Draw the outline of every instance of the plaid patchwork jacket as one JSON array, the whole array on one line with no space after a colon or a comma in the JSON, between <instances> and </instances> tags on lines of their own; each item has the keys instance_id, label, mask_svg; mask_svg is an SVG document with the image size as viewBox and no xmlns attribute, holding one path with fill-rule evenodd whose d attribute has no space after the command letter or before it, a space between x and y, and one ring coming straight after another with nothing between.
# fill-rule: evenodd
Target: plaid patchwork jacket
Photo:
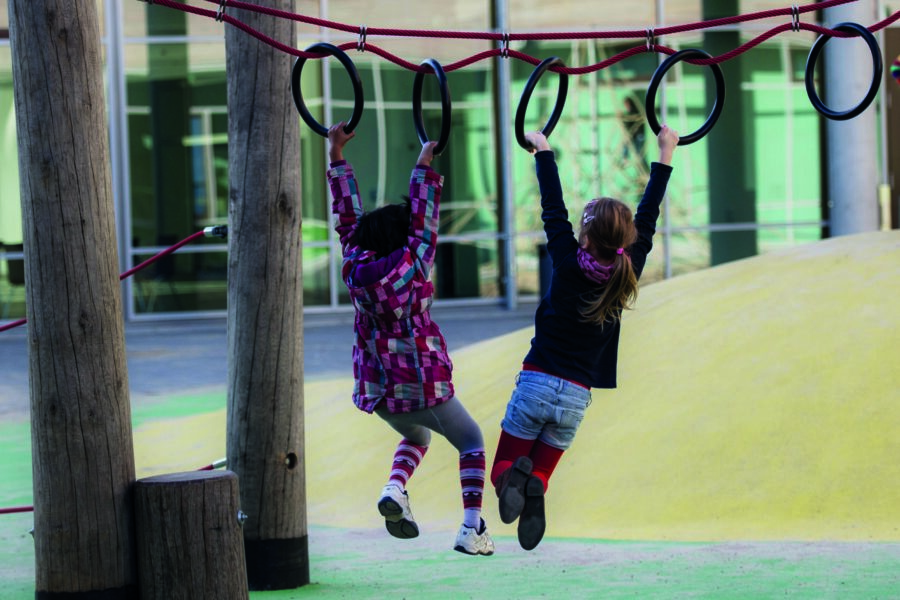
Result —
<instances>
[{"instance_id":1,"label":"plaid patchwork jacket","mask_svg":"<svg viewBox=\"0 0 900 600\"><path fill-rule=\"evenodd\" d=\"M358 266L376 261L374 252L360 249L354 242L357 220L363 213L357 182L351 165L344 160L332 163L327 175L333 199L332 209L343 252L342 276L356 310L353 356L354 387L353 402L360 409L371 414L383 399L390 413L412 412L435 406L450 399L455 394L451 378L452 365L441 330L429 317L434 291L430 276L435 257L440 197L444 178L429 167L418 166L413 170L410 181L411 214L408 243L402 250L402 256L389 272L378 281L357 283L353 277Z\"/></svg>"}]
</instances>

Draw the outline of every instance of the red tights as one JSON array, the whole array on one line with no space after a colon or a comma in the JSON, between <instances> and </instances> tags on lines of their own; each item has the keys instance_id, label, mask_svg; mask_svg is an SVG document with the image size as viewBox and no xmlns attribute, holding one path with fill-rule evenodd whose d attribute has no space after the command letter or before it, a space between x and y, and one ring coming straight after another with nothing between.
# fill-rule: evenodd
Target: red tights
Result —
<instances>
[{"instance_id":1,"label":"red tights","mask_svg":"<svg viewBox=\"0 0 900 600\"><path fill-rule=\"evenodd\" d=\"M519 438L502 430L490 475L491 481L495 486L501 474L509 468L518 457L527 456L532 460L533 466L532 472L543 482L545 493L548 488L549 479L556 467L564 451L550 446L539 440L530 440Z\"/></svg>"}]
</instances>

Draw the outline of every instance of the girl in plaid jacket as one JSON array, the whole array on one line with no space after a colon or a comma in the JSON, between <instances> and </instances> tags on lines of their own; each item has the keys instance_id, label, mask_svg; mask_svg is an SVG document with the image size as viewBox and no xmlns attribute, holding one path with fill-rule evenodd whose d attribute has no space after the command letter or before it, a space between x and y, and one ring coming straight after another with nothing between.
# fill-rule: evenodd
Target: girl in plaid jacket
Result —
<instances>
[{"instance_id":1,"label":"girl in plaid jacket","mask_svg":"<svg viewBox=\"0 0 900 600\"><path fill-rule=\"evenodd\" d=\"M491 555L495 549L481 514L486 459L482 431L454 394L451 363L442 331L429 317L434 291L430 276L436 251L440 196L444 178L431 168L434 142L425 143L412 172L407 203L386 205L364 213L353 168L343 157L343 147L355 134L345 132L343 121L329 129L330 165L327 174L333 200L332 209L343 252L342 276L356 310L353 355L354 388L353 401L360 410L378 415L403 437L394 454L390 474L377 505L389 534L403 539L416 537L419 532L410 510L406 484L427 451L433 431L443 435L458 450L464 519L453 549L471 555Z\"/></svg>"}]
</instances>

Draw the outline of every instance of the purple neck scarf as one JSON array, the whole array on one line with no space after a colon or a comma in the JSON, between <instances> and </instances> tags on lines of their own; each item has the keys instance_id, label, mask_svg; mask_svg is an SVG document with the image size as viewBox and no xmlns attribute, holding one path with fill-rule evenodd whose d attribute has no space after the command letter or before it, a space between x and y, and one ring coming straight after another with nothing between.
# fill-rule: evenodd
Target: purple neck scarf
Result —
<instances>
[{"instance_id":1,"label":"purple neck scarf","mask_svg":"<svg viewBox=\"0 0 900 600\"><path fill-rule=\"evenodd\" d=\"M580 246L577 251L577 258L579 266L586 277L593 282L601 285L606 283L611 276L615 268L615 263L607 266L602 265L588 252Z\"/></svg>"}]
</instances>

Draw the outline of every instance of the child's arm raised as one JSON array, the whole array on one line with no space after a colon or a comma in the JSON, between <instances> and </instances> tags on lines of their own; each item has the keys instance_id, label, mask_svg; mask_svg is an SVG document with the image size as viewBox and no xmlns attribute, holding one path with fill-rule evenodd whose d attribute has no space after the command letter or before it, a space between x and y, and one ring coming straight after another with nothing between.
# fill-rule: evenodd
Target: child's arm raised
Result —
<instances>
[{"instance_id":1,"label":"child's arm raised","mask_svg":"<svg viewBox=\"0 0 900 600\"><path fill-rule=\"evenodd\" d=\"M638 235L637 240L629 249L635 274L639 279L646 261L646 257L652 248L652 238L655 233L656 223L660 213L660 204L664 198L670 175L672 171L671 162L679 140L679 134L667 126L663 125L657 137L657 141L660 154L659 160L651 165L650 177L641 200L634 217L634 223Z\"/></svg>"},{"instance_id":2,"label":"child's arm raised","mask_svg":"<svg viewBox=\"0 0 900 600\"><path fill-rule=\"evenodd\" d=\"M344 130L345 122L340 122L330 128L328 132L328 138L330 143L329 156L331 163L327 173L329 184L333 199L332 206L332 213L336 215L335 228L339 235L342 246L346 254L359 218L362 214L362 205L358 190L358 185L351 165L344 160L343 149L347 142L355 136L355 131L348 134Z\"/></svg>"},{"instance_id":3,"label":"child's arm raised","mask_svg":"<svg viewBox=\"0 0 900 600\"><path fill-rule=\"evenodd\" d=\"M347 142L355 136L355 131L348 133L344 132L345 122L341 122L331 127L328 132L328 137L330 144L329 155L331 162L336 162L344 160L343 153L343 149Z\"/></svg>"},{"instance_id":4,"label":"child's arm raised","mask_svg":"<svg viewBox=\"0 0 900 600\"><path fill-rule=\"evenodd\" d=\"M409 187L410 209L410 229L408 234L410 249L422 263L428 272L435 258L439 217L439 207L443 181L443 177L431 168L431 163L434 157L433 152L436 142L431 141L424 144L412 173Z\"/></svg>"},{"instance_id":5,"label":"child's arm raised","mask_svg":"<svg viewBox=\"0 0 900 600\"><path fill-rule=\"evenodd\" d=\"M528 150L533 154L541 151L552 150L545 135L542 132L536 131L534 132L525 133L525 138L531 146L531 150Z\"/></svg>"},{"instance_id":6,"label":"child's arm raised","mask_svg":"<svg viewBox=\"0 0 900 600\"><path fill-rule=\"evenodd\" d=\"M671 165L674 152L680 139L677 133L666 125L663 125L657 138L658 145L660 152L659 163L667 165Z\"/></svg>"},{"instance_id":7,"label":"child's arm raised","mask_svg":"<svg viewBox=\"0 0 900 600\"><path fill-rule=\"evenodd\" d=\"M541 195L542 219L547 240L547 246L552 262L556 264L578 247L564 202L562 189L555 157L545 135L538 131L524 134L531 147L528 151L535 155L535 166Z\"/></svg>"},{"instance_id":8,"label":"child's arm raised","mask_svg":"<svg viewBox=\"0 0 900 600\"><path fill-rule=\"evenodd\" d=\"M428 142L424 144L417 160L417 166L423 166L430 167L432 162L434 158L433 152L436 142Z\"/></svg>"}]
</instances>

